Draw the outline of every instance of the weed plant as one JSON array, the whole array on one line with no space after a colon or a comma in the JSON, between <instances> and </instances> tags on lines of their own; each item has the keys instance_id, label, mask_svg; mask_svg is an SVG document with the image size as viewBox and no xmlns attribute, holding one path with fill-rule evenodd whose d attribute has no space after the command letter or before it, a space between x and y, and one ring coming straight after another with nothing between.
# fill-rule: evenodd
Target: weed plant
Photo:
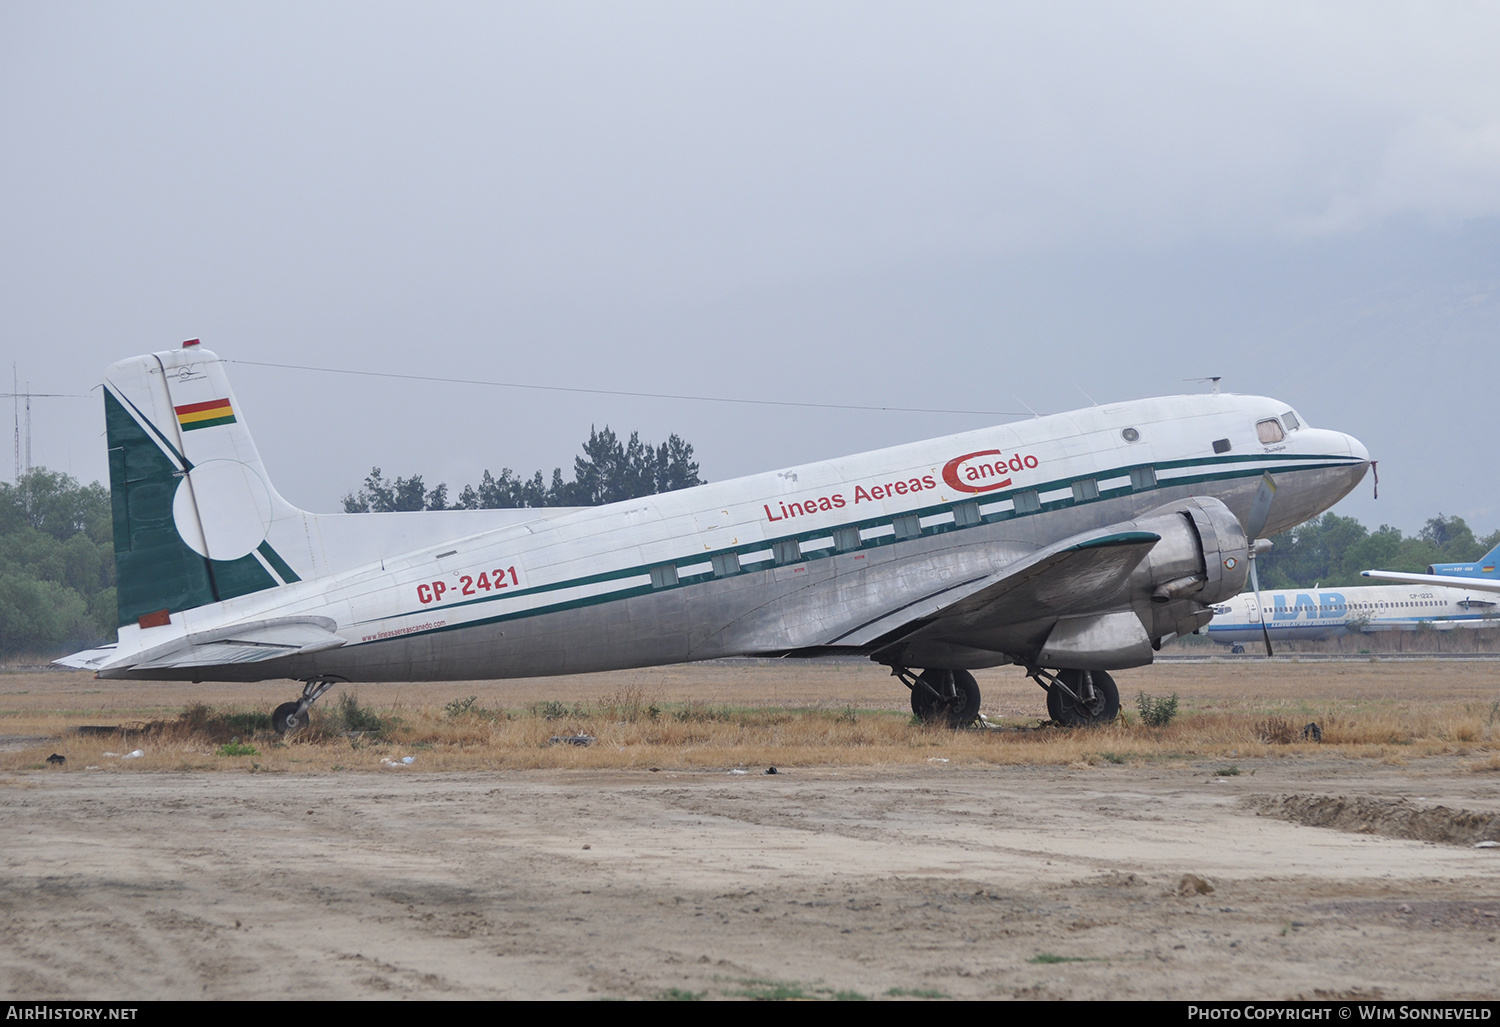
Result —
<instances>
[{"instance_id":1,"label":"weed plant","mask_svg":"<svg viewBox=\"0 0 1500 1027\"><path fill-rule=\"evenodd\" d=\"M1155 728L1164 728L1171 724L1178 714L1179 696L1175 693L1167 697L1157 698L1142 692L1138 694L1137 704L1142 724Z\"/></svg>"}]
</instances>

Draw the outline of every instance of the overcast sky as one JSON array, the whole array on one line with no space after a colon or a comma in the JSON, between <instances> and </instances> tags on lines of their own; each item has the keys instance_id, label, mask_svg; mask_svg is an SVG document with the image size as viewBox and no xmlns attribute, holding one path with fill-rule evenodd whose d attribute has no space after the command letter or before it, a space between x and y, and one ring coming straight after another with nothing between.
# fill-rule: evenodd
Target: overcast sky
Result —
<instances>
[{"instance_id":1,"label":"overcast sky","mask_svg":"<svg viewBox=\"0 0 1500 1027\"><path fill-rule=\"evenodd\" d=\"M1183 379L1222 374L1226 390L1279 396L1316 424L1355 433L1380 461L1380 500L1366 483L1338 511L1412 532L1437 511L1465 516L1481 533L1500 527L1494 417L1500 338L1500 7L1492 4L1033 4L79 4L0 1L0 354L36 392L88 393L111 361L197 338L228 359L602 389L967 411L1043 411L1202 388ZM373 379L243 365L231 369L236 391L278 488L295 504L328 512L374 466L459 488L488 469L567 469L592 424L691 440L711 480L983 426L1002 415L866 412L639 399ZM32 461L90 480L107 477L100 400L36 399Z\"/></svg>"}]
</instances>

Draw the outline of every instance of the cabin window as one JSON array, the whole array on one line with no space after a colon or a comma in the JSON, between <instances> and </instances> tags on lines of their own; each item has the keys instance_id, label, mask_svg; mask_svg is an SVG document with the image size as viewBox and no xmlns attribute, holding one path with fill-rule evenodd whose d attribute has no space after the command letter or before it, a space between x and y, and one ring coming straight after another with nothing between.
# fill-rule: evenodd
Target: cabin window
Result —
<instances>
[{"instance_id":1,"label":"cabin window","mask_svg":"<svg viewBox=\"0 0 1500 1027\"><path fill-rule=\"evenodd\" d=\"M1084 502L1100 498L1096 479L1083 479L1071 483L1072 496L1075 502Z\"/></svg>"},{"instance_id":2,"label":"cabin window","mask_svg":"<svg viewBox=\"0 0 1500 1027\"><path fill-rule=\"evenodd\" d=\"M861 548L861 538L859 529L854 527L845 527L835 530L834 535L835 549L840 552L844 552Z\"/></svg>"},{"instance_id":3,"label":"cabin window","mask_svg":"<svg viewBox=\"0 0 1500 1027\"><path fill-rule=\"evenodd\" d=\"M1037 513L1041 508L1039 493L1035 490L1027 490L1013 494L1013 504L1016 514Z\"/></svg>"},{"instance_id":4,"label":"cabin window","mask_svg":"<svg viewBox=\"0 0 1500 1027\"><path fill-rule=\"evenodd\" d=\"M960 528L973 526L979 524L982 518L978 502L969 501L957 504L953 507L954 521L955 526Z\"/></svg>"},{"instance_id":5,"label":"cabin window","mask_svg":"<svg viewBox=\"0 0 1500 1027\"><path fill-rule=\"evenodd\" d=\"M1301 427L1300 422L1294 412L1290 411L1286 411L1280 416L1288 432L1297 430Z\"/></svg>"},{"instance_id":6,"label":"cabin window","mask_svg":"<svg viewBox=\"0 0 1500 1027\"><path fill-rule=\"evenodd\" d=\"M1133 467L1130 472L1131 486L1134 491L1142 491L1152 489L1158 485L1153 466Z\"/></svg>"},{"instance_id":7,"label":"cabin window","mask_svg":"<svg viewBox=\"0 0 1500 1027\"><path fill-rule=\"evenodd\" d=\"M1231 444L1229 439L1226 438L1214 441L1212 445L1215 453L1218 454L1229 452L1231 448Z\"/></svg>"},{"instance_id":8,"label":"cabin window","mask_svg":"<svg viewBox=\"0 0 1500 1027\"><path fill-rule=\"evenodd\" d=\"M1270 445L1283 441L1285 435L1281 423L1274 418L1258 421L1256 426L1258 438L1262 444Z\"/></svg>"},{"instance_id":9,"label":"cabin window","mask_svg":"<svg viewBox=\"0 0 1500 1027\"><path fill-rule=\"evenodd\" d=\"M905 514L893 518L893 525L897 539L905 539L918 536L921 532L920 518L915 514Z\"/></svg>"},{"instance_id":10,"label":"cabin window","mask_svg":"<svg viewBox=\"0 0 1500 1027\"><path fill-rule=\"evenodd\" d=\"M778 541L772 545L774 562L779 565L797 562L801 556L800 544L796 539Z\"/></svg>"},{"instance_id":11,"label":"cabin window","mask_svg":"<svg viewBox=\"0 0 1500 1027\"><path fill-rule=\"evenodd\" d=\"M738 574L741 568L736 551L713 556L711 560L714 576L723 577Z\"/></svg>"},{"instance_id":12,"label":"cabin window","mask_svg":"<svg viewBox=\"0 0 1500 1027\"><path fill-rule=\"evenodd\" d=\"M676 566L670 564L650 569L652 587L658 589L678 585L678 576Z\"/></svg>"}]
</instances>

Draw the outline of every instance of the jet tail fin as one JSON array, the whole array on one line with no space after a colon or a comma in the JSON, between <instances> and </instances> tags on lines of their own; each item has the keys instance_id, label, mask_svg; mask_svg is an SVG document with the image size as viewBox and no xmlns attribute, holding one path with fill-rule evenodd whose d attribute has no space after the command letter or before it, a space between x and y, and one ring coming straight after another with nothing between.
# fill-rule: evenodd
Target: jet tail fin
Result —
<instances>
[{"instance_id":1,"label":"jet tail fin","mask_svg":"<svg viewBox=\"0 0 1500 1027\"><path fill-rule=\"evenodd\" d=\"M1494 579L1500 578L1500 544L1476 561L1469 563L1449 563L1428 565L1427 574Z\"/></svg>"},{"instance_id":2,"label":"jet tail fin","mask_svg":"<svg viewBox=\"0 0 1500 1027\"><path fill-rule=\"evenodd\" d=\"M170 622L171 614L299 580L299 576L268 542L273 523L302 516L273 489L219 358L192 341L180 349L132 358L109 367L103 388L109 459L120 625L159 626Z\"/></svg>"}]
</instances>

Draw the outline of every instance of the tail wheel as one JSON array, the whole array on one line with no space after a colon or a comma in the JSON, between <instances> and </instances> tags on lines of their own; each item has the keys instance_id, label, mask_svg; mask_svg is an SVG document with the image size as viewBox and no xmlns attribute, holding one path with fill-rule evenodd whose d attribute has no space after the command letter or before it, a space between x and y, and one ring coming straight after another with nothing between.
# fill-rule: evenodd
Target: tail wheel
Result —
<instances>
[{"instance_id":1,"label":"tail wheel","mask_svg":"<svg viewBox=\"0 0 1500 1027\"><path fill-rule=\"evenodd\" d=\"M967 670L930 668L921 674L911 688L911 707L914 714L924 722L952 727L965 727L972 723L978 714L981 697L976 680Z\"/></svg>"},{"instance_id":2,"label":"tail wheel","mask_svg":"<svg viewBox=\"0 0 1500 1027\"><path fill-rule=\"evenodd\" d=\"M301 704L297 702L287 702L278 706L272 714L272 726L277 734L284 735L292 733L304 726L307 719L306 714L300 711Z\"/></svg>"},{"instance_id":3,"label":"tail wheel","mask_svg":"<svg viewBox=\"0 0 1500 1027\"><path fill-rule=\"evenodd\" d=\"M1103 671L1067 670L1057 672L1057 681L1073 694L1069 694L1056 684L1049 688L1047 694L1047 709L1052 720L1065 726L1076 727L1091 727L1111 723L1117 718L1119 710L1119 696L1117 686L1109 674Z\"/></svg>"}]
</instances>

